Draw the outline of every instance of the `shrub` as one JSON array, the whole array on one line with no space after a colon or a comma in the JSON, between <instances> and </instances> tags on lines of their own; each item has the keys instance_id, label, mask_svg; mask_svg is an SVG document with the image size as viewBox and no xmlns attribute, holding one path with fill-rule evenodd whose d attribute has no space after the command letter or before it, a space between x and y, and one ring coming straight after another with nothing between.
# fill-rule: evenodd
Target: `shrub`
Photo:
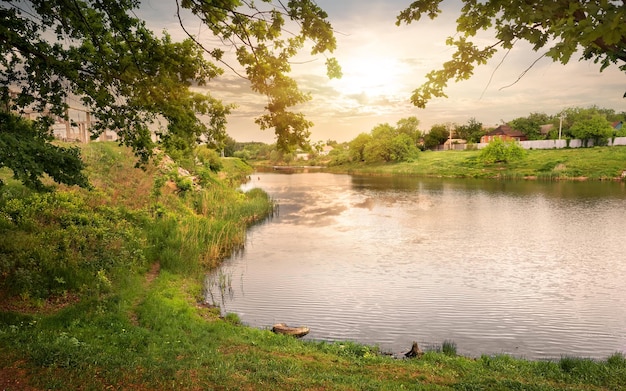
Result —
<instances>
[{"instance_id":1,"label":"shrub","mask_svg":"<svg viewBox=\"0 0 626 391\"><path fill-rule=\"evenodd\" d=\"M0 216L4 216L0 225L0 288L6 289L10 293L32 298L45 298L51 295L60 295L70 292L82 292L94 287L93 293L98 293L117 275L142 265L144 261L142 249L143 241L132 217L122 209L105 207L90 208L80 197L67 193L49 193L45 194L35 194L23 199L0 200Z\"/></svg>"},{"instance_id":2,"label":"shrub","mask_svg":"<svg viewBox=\"0 0 626 391\"><path fill-rule=\"evenodd\" d=\"M486 147L482 149L479 155L479 160L485 164L504 163L520 160L527 156L527 151L516 142L514 141L504 141L499 138L494 138Z\"/></svg>"},{"instance_id":3,"label":"shrub","mask_svg":"<svg viewBox=\"0 0 626 391\"><path fill-rule=\"evenodd\" d=\"M196 149L195 154L197 160L202 164L209 169L214 172L219 172L223 167L222 159L218 153L214 150L210 149L205 146L201 146Z\"/></svg>"}]
</instances>

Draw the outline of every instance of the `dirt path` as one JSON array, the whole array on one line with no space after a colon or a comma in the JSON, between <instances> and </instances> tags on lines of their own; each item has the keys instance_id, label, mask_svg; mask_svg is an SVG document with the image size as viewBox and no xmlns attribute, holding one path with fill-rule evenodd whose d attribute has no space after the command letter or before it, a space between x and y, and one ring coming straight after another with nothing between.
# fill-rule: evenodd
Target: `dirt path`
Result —
<instances>
[{"instance_id":1,"label":"dirt path","mask_svg":"<svg viewBox=\"0 0 626 391\"><path fill-rule=\"evenodd\" d=\"M149 288L152 283L158 276L160 272L160 263L155 262L151 267L149 272L146 274L144 284L143 282L144 293ZM139 326L139 321L136 310L143 298L143 296L138 296L134 301L131 309L129 315L130 322L135 326Z\"/></svg>"}]
</instances>

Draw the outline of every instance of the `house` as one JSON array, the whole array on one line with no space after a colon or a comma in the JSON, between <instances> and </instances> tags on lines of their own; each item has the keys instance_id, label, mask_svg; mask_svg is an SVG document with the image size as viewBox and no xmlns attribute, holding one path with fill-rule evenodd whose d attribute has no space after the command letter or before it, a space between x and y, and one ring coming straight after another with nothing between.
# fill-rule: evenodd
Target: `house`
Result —
<instances>
[{"instance_id":1,"label":"house","mask_svg":"<svg viewBox=\"0 0 626 391\"><path fill-rule=\"evenodd\" d=\"M331 146L327 145L322 148L322 149L319 153L320 156L327 156L334 148Z\"/></svg>"},{"instance_id":2,"label":"house","mask_svg":"<svg viewBox=\"0 0 626 391\"><path fill-rule=\"evenodd\" d=\"M545 124L540 126L540 134L545 137L547 137L550 131L552 131L554 128L554 124Z\"/></svg>"},{"instance_id":3,"label":"house","mask_svg":"<svg viewBox=\"0 0 626 391\"><path fill-rule=\"evenodd\" d=\"M465 148L464 144L468 144L466 140L462 139L454 138L456 139L448 139L444 142L443 147L444 150L457 149L463 150Z\"/></svg>"},{"instance_id":4,"label":"house","mask_svg":"<svg viewBox=\"0 0 626 391\"><path fill-rule=\"evenodd\" d=\"M623 121L616 121L611 124L612 128L616 131L620 131L621 130L623 125Z\"/></svg>"},{"instance_id":5,"label":"house","mask_svg":"<svg viewBox=\"0 0 626 391\"><path fill-rule=\"evenodd\" d=\"M481 143L488 143L494 139L498 138L504 141L524 141L527 139L525 134L520 131L512 129L509 125L504 124L499 126L495 129L489 132L481 137Z\"/></svg>"},{"instance_id":6,"label":"house","mask_svg":"<svg viewBox=\"0 0 626 391\"><path fill-rule=\"evenodd\" d=\"M301 160L308 161L309 159L309 153L307 152L298 151L296 154L296 158L297 160Z\"/></svg>"}]
</instances>

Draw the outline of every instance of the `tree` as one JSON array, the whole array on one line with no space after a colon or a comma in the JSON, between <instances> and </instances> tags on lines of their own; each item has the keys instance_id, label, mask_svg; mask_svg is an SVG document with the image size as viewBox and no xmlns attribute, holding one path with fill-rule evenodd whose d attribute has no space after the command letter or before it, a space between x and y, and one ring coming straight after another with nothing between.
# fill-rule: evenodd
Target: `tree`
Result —
<instances>
[{"instance_id":1,"label":"tree","mask_svg":"<svg viewBox=\"0 0 626 391\"><path fill-rule=\"evenodd\" d=\"M313 41L311 55L333 52L336 44L326 13L310 0L289 1L286 6L273 6L264 1L260 6L238 0L224 0L216 3L199 0L176 0L182 27L181 8L188 9L227 47L207 48L191 36L182 42L173 42L167 34L157 38L133 12L140 5L137 0L106 1L90 0L7 0L0 4L0 104L15 113L31 108L51 116L66 116L67 99L75 99L90 110L98 121L93 131L97 135L106 129L116 130L122 144L132 147L142 165L152 156L153 144L149 127L161 118L167 125L159 131L164 147L190 153L197 142L202 138L220 143L224 141L226 116L233 108L206 94L192 92L191 86L205 86L223 71L215 63L224 63L224 49L234 48L238 61L243 67L253 90L267 97L267 113L256 119L262 129L274 128L278 146L285 149L291 145L306 144L311 124L301 113L289 111L296 105L306 102L311 97L299 91L294 80L289 77L290 59L300 51L308 40ZM341 76L337 61L330 57L326 62L329 77ZM45 138L45 127L35 125L40 132L33 137ZM285 31L286 21L293 21L297 28ZM201 115L210 117L208 125L199 119ZM68 151L61 149L59 159ZM2 165L11 167L5 160Z\"/></svg>"},{"instance_id":2,"label":"tree","mask_svg":"<svg viewBox=\"0 0 626 391\"><path fill-rule=\"evenodd\" d=\"M349 148L351 160L354 161L360 162L365 160L365 148L372 140L372 136L367 133L362 133L355 137L349 144Z\"/></svg>"},{"instance_id":3,"label":"tree","mask_svg":"<svg viewBox=\"0 0 626 391\"><path fill-rule=\"evenodd\" d=\"M438 124L432 126L430 130L424 137L424 144L425 148L430 149L435 148L440 145L444 143L449 137L449 133L448 126L443 124Z\"/></svg>"},{"instance_id":4,"label":"tree","mask_svg":"<svg viewBox=\"0 0 626 391\"><path fill-rule=\"evenodd\" d=\"M613 129L610 124L602 114L594 114L589 118L575 123L570 129L571 134L576 138L583 140L585 144L590 140L594 140L594 145L606 145L609 137L613 134Z\"/></svg>"},{"instance_id":5,"label":"tree","mask_svg":"<svg viewBox=\"0 0 626 391\"><path fill-rule=\"evenodd\" d=\"M371 139L364 149L364 157L366 162L376 162L381 161L388 162L392 160L392 152L390 148L391 141L397 134L396 129L388 123L380 124L374 127L371 131Z\"/></svg>"},{"instance_id":6,"label":"tree","mask_svg":"<svg viewBox=\"0 0 626 391\"><path fill-rule=\"evenodd\" d=\"M474 118L470 118L466 124L462 125L456 127L456 133L458 137L467 141L471 143L479 143L481 138L484 134L483 128L483 124Z\"/></svg>"},{"instance_id":7,"label":"tree","mask_svg":"<svg viewBox=\"0 0 626 391\"><path fill-rule=\"evenodd\" d=\"M562 133L569 137L576 138L580 138L572 132L572 129L577 123L589 121L596 116L600 116L609 121L621 120L618 115L617 118L612 109L603 109L596 106L586 107L587 108L577 107L571 107L562 111L559 116L555 116L555 125L558 125L559 117L563 117L562 126Z\"/></svg>"},{"instance_id":8,"label":"tree","mask_svg":"<svg viewBox=\"0 0 626 391\"><path fill-rule=\"evenodd\" d=\"M405 134L411 138L416 146L417 146L419 142L423 135L419 129L419 125L420 121L416 117L412 116L405 118L401 119L397 122L396 127L399 133Z\"/></svg>"},{"instance_id":9,"label":"tree","mask_svg":"<svg viewBox=\"0 0 626 391\"><path fill-rule=\"evenodd\" d=\"M386 123L380 124L373 128L371 132L371 140L365 146L363 152L365 162L397 162L409 160L417 156L418 150L412 137L407 134L402 132L397 128ZM400 123L404 123L401 119Z\"/></svg>"},{"instance_id":10,"label":"tree","mask_svg":"<svg viewBox=\"0 0 626 391\"><path fill-rule=\"evenodd\" d=\"M551 123L551 118L547 114L541 113L532 113L527 117L523 117L517 118L509 122L510 126L514 129L518 130L525 134L529 140L537 140L545 138L545 136L541 134L541 126L547 124Z\"/></svg>"},{"instance_id":11,"label":"tree","mask_svg":"<svg viewBox=\"0 0 626 391\"><path fill-rule=\"evenodd\" d=\"M519 41L526 41L532 44L534 51L543 51L542 55L564 64L568 63L573 55L582 49L580 59L591 60L601 64L600 71L613 64L619 64L619 69L626 72L626 25L624 9L625 0L605 0L587 1L583 0L546 2L537 0L520 1L472 0L463 0L463 7L457 21L457 34L447 39L446 44L456 48L451 60L444 63L442 69L433 71L427 74L427 81L413 92L411 99L415 106L423 108L431 98L446 97L444 90L450 80L460 81L472 77L475 66L484 64L500 49L508 51ZM419 21L424 14L433 19L441 13L440 4L443 0L415 0L397 16L397 25ZM480 47L470 40L481 30L493 29L494 33L493 43Z\"/></svg>"},{"instance_id":12,"label":"tree","mask_svg":"<svg viewBox=\"0 0 626 391\"><path fill-rule=\"evenodd\" d=\"M53 137L49 129L49 124L45 121L31 121L6 113L0 112L0 167L7 167L12 170L14 177L30 187L39 190L46 189L40 178L46 174L58 183L88 187L89 183L82 171L84 167L78 148L68 148L50 144Z\"/></svg>"},{"instance_id":13,"label":"tree","mask_svg":"<svg viewBox=\"0 0 626 391\"><path fill-rule=\"evenodd\" d=\"M397 162L410 160L416 157L419 151L416 145L415 138L419 121L414 116L406 119L401 119L398 123L398 128L387 123L377 125L368 133L361 133L356 138L349 142L349 156L351 161L364 161L369 163L378 162ZM337 164L341 159L337 159Z\"/></svg>"}]
</instances>

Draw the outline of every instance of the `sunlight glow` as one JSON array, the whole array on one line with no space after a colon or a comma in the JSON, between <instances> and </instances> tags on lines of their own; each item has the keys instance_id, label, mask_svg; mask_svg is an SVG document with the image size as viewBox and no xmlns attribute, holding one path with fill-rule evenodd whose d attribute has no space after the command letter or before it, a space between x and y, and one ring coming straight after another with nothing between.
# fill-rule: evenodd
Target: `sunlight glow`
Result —
<instances>
[{"instance_id":1,"label":"sunlight glow","mask_svg":"<svg viewBox=\"0 0 626 391\"><path fill-rule=\"evenodd\" d=\"M341 60L343 75L341 79L331 81L333 86L339 93L346 95L364 95L370 98L378 98L395 96L406 93L403 90L405 83L401 82L401 76L404 72L406 67L394 58L360 57L356 57L348 60Z\"/></svg>"}]
</instances>

